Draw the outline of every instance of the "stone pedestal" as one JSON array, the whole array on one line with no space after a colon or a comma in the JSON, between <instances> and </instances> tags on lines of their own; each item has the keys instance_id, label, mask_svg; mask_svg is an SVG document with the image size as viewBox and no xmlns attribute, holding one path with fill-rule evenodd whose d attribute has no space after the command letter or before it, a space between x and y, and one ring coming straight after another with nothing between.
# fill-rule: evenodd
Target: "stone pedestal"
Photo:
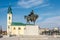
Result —
<instances>
[{"instance_id":1,"label":"stone pedestal","mask_svg":"<svg viewBox=\"0 0 60 40\"><path fill-rule=\"evenodd\" d=\"M27 25L25 30L24 31L24 35L39 35L39 29L37 25Z\"/></svg>"}]
</instances>

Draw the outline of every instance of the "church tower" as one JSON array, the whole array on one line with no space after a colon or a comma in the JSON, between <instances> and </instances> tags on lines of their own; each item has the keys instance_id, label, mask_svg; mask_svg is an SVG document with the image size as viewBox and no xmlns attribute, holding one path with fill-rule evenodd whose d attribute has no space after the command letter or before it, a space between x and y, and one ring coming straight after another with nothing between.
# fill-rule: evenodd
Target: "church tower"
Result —
<instances>
[{"instance_id":1,"label":"church tower","mask_svg":"<svg viewBox=\"0 0 60 40\"><path fill-rule=\"evenodd\" d=\"M7 20L7 25L11 25L12 21L12 10L10 5L8 8Z\"/></svg>"},{"instance_id":2,"label":"church tower","mask_svg":"<svg viewBox=\"0 0 60 40\"><path fill-rule=\"evenodd\" d=\"M8 8L7 20L7 34L10 34L11 33L11 29L12 19L12 10L10 5Z\"/></svg>"}]
</instances>

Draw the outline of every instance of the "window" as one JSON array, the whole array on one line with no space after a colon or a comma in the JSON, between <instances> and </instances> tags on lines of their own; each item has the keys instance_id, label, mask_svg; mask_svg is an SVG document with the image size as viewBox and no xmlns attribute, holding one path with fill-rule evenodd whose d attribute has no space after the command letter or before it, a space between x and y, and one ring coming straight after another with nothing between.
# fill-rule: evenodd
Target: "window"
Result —
<instances>
[{"instance_id":1,"label":"window","mask_svg":"<svg viewBox=\"0 0 60 40\"><path fill-rule=\"evenodd\" d=\"M10 28L8 25L8 30Z\"/></svg>"},{"instance_id":2,"label":"window","mask_svg":"<svg viewBox=\"0 0 60 40\"><path fill-rule=\"evenodd\" d=\"M24 30L26 29L25 27Z\"/></svg>"},{"instance_id":3,"label":"window","mask_svg":"<svg viewBox=\"0 0 60 40\"><path fill-rule=\"evenodd\" d=\"M21 30L21 28L18 28L18 30Z\"/></svg>"},{"instance_id":4,"label":"window","mask_svg":"<svg viewBox=\"0 0 60 40\"><path fill-rule=\"evenodd\" d=\"M15 26L13 29L15 30Z\"/></svg>"},{"instance_id":5,"label":"window","mask_svg":"<svg viewBox=\"0 0 60 40\"><path fill-rule=\"evenodd\" d=\"M10 21L10 17L9 15L9 19Z\"/></svg>"}]
</instances>

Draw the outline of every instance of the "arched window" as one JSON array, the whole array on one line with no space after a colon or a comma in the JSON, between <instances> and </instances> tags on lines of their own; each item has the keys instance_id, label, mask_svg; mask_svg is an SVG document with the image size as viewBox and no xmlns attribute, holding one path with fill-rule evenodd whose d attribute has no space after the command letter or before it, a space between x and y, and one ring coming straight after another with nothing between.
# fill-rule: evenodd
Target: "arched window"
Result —
<instances>
[{"instance_id":1,"label":"arched window","mask_svg":"<svg viewBox=\"0 0 60 40\"><path fill-rule=\"evenodd\" d=\"M24 30L26 29L25 27Z\"/></svg>"},{"instance_id":2,"label":"arched window","mask_svg":"<svg viewBox=\"0 0 60 40\"><path fill-rule=\"evenodd\" d=\"M20 26L18 29L19 30L21 30Z\"/></svg>"},{"instance_id":3,"label":"arched window","mask_svg":"<svg viewBox=\"0 0 60 40\"><path fill-rule=\"evenodd\" d=\"M10 17L9 15L9 19L10 21Z\"/></svg>"},{"instance_id":4,"label":"arched window","mask_svg":"<svg viewBox=\"0 0 60 40\"><path fill-rule=\"evenodd\" d=\"M13 29L15 30L17 28L14 27Z\"/></svg>"}]
</instances>

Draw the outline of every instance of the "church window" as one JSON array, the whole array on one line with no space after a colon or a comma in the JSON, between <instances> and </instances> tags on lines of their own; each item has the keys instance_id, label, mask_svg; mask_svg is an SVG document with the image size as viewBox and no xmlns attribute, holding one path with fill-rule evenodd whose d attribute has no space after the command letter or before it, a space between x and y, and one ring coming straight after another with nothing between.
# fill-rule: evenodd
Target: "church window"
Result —
<instances>
[{"instance_id":1,"label":"church window","mask_svg":"<svg viewBox=\"0 0 60 40\"><path fill-rule=\"evenodd\" d=\"M10 28L8 25L8 30Z\"/></svg>"},{"instance_id":2,"label":"church window","mask_svg":"<svg viewBox=\"0 0 60 40\"><path fill-rule=\"evenodd\" d=\"M13 29L15 30L17 28L14 27Z\"/></svg>"},{"instance_id":3,"label":"church window","mask_svg":"<svg viewBox=\"0 0 60 40\"><path fill-rule=\"evenodd\" d=\"M21 28L18 28L18 30L21 30Z\"/></svg>"},{"instance_id":4,"label":"church window","mask_svg":"<svg viewBox=\"0 0 60 40\"><path fill-rule=\"evenodd\" d=\"M9 19L10 21L10 17L9 15Z\"/></svg>"},{"instance_id":5,"label":"church window","mask_svg":"<svg viewBox=\"0 0 60 40\"><path fill-rule=\"evenodd\" d=\"M25 27L24 30L26 29Z\"/></svg>"}]
</instances>

